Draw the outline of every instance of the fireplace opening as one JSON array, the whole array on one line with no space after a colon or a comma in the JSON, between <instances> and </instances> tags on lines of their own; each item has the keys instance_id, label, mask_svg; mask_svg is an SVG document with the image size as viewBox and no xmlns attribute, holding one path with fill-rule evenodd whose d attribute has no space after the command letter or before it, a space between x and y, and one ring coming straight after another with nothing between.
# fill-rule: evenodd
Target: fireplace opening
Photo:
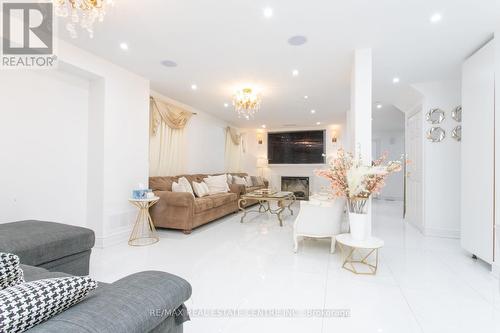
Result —
<instances>
[{"instance_id":1,"label":"fireplace opening","mask_svg":"<svg viewBox=\"0 0 500 333\"><path fill-rule=\"evenodd\" d=\"M284 191L293 192L295 195L297 200L309 200L309 177L291 177L287 176L287 177L281 176L281 190Z\"/></svg>"}]
</instances>

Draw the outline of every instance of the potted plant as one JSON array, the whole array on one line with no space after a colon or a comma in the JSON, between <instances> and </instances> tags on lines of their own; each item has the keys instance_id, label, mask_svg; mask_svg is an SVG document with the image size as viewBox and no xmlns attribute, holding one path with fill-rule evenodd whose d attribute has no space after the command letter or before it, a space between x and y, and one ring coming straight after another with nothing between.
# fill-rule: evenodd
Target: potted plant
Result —
<instances>
[{"instance_id":1,"label":"potted plant","mask_svg":"<svg viewBox=\"0 0 500 333\"><path fill-rule=\"evenodd\" d=\"M339 149L336 158L330 160L328 169L316 170L316 175L326 178L330 181L331 190L335 196L346 197L349 215L350 232L352 237L357 240L363 240L369 237L369 222L367 218L369 199L373 193L378 193L385 184L385 179L392 173L401 171L402 165L401 160L385 162L387 158L386 152L378 159L374 161L369 165L364 164L361 156L354 157L352 153L346 153L343 149Z\"/></svg>"}]
</instances>

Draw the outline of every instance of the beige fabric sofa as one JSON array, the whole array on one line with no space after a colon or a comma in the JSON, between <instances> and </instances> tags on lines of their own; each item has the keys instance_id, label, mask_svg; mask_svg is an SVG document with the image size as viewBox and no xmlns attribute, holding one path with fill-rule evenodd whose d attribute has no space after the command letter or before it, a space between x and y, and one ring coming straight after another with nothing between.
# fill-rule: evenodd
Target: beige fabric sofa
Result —
<instances>
[{"instance_id":1,"label":"beige fabric sofa","mask_svg":"<svg viewBox=\"0 0 500 333\"><path fill-rule=\"evenodd\" d=\"M265 186L244 187L244 185L230 184L230 192L211 195L202 198L194 197L189 193L172 192L172 183L177 181L181 177L186 177L190 183L194 182L200 182L209 175L207 174L197 174L193 175L186 175L159 177L149 177L149 186L160 199L155 205L150 208L150 213L156 227L165 228L178 229L187 234L191 233L192 229L227 215L238 211L238 200L240 195L260 188L264 188L268 186L268 182L264 180ZM247 176L247 173L230 173L242 177ZM257 202L247 202L247 206Z\"/></svg>"}]
</instances>

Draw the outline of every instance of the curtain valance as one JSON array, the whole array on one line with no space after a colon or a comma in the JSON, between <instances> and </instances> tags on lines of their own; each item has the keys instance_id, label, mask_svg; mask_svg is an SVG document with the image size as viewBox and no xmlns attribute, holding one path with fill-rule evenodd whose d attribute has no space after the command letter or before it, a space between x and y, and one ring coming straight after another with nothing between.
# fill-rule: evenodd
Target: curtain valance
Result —
<instances>
[{"instance_id":1,"label":"curtain valance","mask_svg":"<svg viewBox=\"0 0 500 333\"><path fill-rule=\"evenodd\" d=\"M150 97L151 123L151 135L156 135L159 125L163 122L172 129L183 129L189 120L195 113L186 110L181 108L164 102L157 99L153 97Z\"/></svg>"}]
</instances>

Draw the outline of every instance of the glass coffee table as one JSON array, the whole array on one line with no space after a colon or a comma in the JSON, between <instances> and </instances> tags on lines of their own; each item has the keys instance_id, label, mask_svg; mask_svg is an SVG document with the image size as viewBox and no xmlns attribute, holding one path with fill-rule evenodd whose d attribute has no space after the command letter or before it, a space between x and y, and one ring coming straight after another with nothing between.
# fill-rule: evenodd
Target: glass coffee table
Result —
<instances>
[{"instance_id":1,"label":"glass coffee table","mask_svg":"<svg viewBox=\"0 0 500 333\"><path fill-rule=\"evenodd\" d=\"M248 213L266 213L268 212L277 216L281 227L283 226L282 213L287 208L293 216L292 204L297 200L293 192L286 192L282 191L272 192L258 190L241 195L238 204L239 210L243 212L240 222L243 223L244 219ZM253 210L244 208L249 200L257 201L258 208ZM277 208L273 209L270 204L272 202L277 202Z\"/></svg>"}]
</instances>

